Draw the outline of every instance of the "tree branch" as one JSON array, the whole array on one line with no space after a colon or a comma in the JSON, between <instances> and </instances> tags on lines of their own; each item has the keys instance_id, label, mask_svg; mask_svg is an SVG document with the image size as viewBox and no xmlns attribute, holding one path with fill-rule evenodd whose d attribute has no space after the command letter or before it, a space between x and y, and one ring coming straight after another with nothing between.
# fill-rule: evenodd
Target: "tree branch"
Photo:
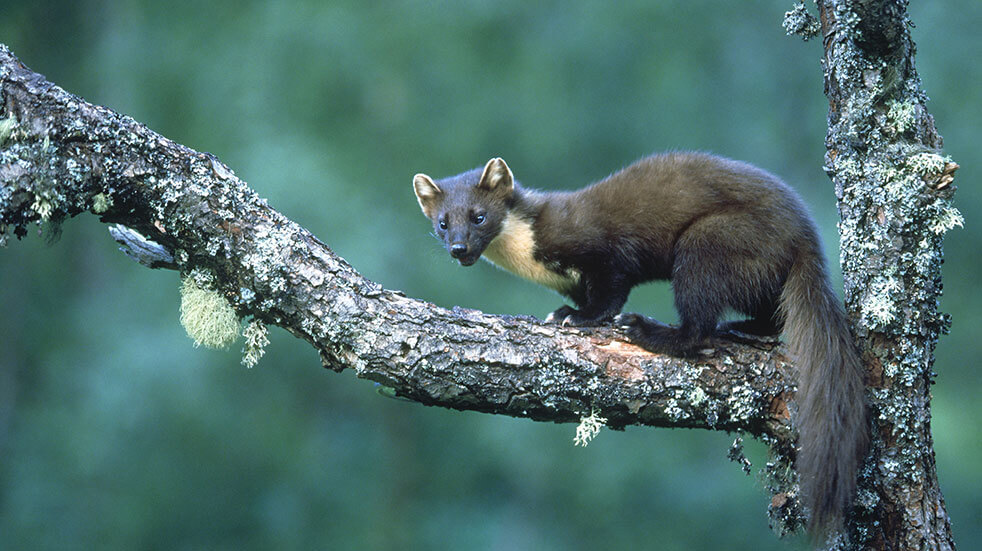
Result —
<instances>
[{"instance_id":1,"label":"tree branch","mask_svg":"<svg viewBox=\"0 0 982 551\"><path fill-rule=\"evenodd\" d=\"M530 317L494 316L459 308L447 310L387 289L364 278L314 236L273 209L214 157L169 141L130 118L90 104L52 84L23 66L5 46L0 45L0 88L6 132L0 136L0 234L25 235L29 224L53 224L87 211L97 213L102 221L130 227L151 242L150 247L127 232L115 236L145 264L188 272L201 267L213 273L215 285L239 313L281 327L317 348L324 366L337 371L348 368L423 404L559 422L575 421L597 409L611 428L638 425L744 431L765 439L777 453L787 454L792 442L787 402L793 397L794 373L783 348L773 340L745 344L723 341L708 355L694 362L654 355L626 342L622 334L613 328L577 329L546 325Z\"/></svg>"}]
</instances>

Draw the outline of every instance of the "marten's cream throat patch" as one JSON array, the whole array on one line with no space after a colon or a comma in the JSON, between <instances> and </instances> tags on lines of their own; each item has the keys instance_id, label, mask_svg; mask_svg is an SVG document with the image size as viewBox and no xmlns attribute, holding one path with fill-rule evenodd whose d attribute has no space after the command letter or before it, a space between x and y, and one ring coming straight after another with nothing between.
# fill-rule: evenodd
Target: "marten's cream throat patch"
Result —
<instances>
[{"instance_id":1,"label":"marten's cream throat patch","mask_svg":"<svg viewBox=\"0 0 982 551\"><path fill-rule=\"evenodd\" d=\"M503 221L501 231L491 242L483 252L484 257L496 265L526 279L563 293L578 284L580 276L577 270L569 270L565 273L558 273L550 269L543 263L534 258L534 234L531 223L509 212Z\"/></svg>"}]
</instances>

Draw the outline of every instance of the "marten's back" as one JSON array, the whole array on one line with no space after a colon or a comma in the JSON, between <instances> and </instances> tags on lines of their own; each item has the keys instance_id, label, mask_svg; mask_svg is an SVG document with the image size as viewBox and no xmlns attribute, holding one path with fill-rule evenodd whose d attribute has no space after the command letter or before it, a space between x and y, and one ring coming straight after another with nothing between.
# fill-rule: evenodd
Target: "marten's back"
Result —
<instances>
[{"instance_id":1,"label":"marten's back","mask_svg":"<svg viewBox=\"0 0 982 551\"><path fill-rule=\"evenodd\" d=\"M645 226L653 222L674 226L687 226L693 219L712 214L741 212L757 218L774 216L789 221L807 217L803 205L795 192L774 175L749 164L704 153L692 152L672 152L647 157L578 192L590 207L601 213L611 213L608 219L619 217L618 224Z\"/></svg>"},{"instance_id":2,"label":"marten's back","mask_svg":"<svg viewBox=\"0 0 982 551\"><path fill-rule=\"evenodd\" d=\"M600 262L613 255L637 265L634 275L638 281L669 278L680 236L691 227L712 225L719 231L702 233L698 245L708 253L717 248L753 261L753 271L765 269L772 272L790 265L798 249L804 246L810 249L816 244L817 234L804 206L793 190L772 174L748 164L704 153L692 152L672 152L647 157L590 186L575 192L555 194L540 218L536 231L544 248L581 263L590 256Z\"/></svg>"}]
</instances>

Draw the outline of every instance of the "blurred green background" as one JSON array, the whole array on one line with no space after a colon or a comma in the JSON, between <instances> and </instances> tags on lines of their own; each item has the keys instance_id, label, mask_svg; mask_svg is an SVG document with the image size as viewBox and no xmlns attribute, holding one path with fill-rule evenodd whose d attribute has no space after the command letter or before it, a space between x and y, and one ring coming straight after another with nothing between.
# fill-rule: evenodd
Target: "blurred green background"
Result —
<instances>
[{"instance_id":1,"label":"blurred green background","mask_svg":"<svg viewBox=\"0 0 982 551\"><path fill-rule=\"evenodd\" d=\"M410 190L412 174L451 175L502 155L525 184L543 188L576 188L656 150L697 148L753 162L780 174L800 190L815 212L834 266L837 255L835 198L822 168L827 102L822 94L821 43L786 37L780 23L792 0L635 2L196 1L6 1L0 4L0 38L29 66L71 92L135 118L179 143L216 154L274 206L316 234L370 279L440 305L543 316L561 303L558 296L481 263L467 270L454 264L433 238ZM763 484L725 458L734 434L639 428L603 433L586 449L572 447L574 427L425 407L378 396L372 383L322 370L313 349L274 327L266 357L251 371L239 366L240 352L194 349L179 324L177 273L146 270L124 257L93 215L66 222L63 238L51 245L35 234L0 251L0 549L391 549L562 550L571 549L807 549L803 537L779 542L767 528ZM944 310L953 314L953 330L938 346L933 405L937 466L958 542L982 541L982 435L977 360L982 349L977 253L980 244L977 128L982 121L981 8L976 0L916 2L911 7L920 73L948 153L961 164L957 201L968 226L948 235ZM672 321L671 296L666 284L636 289L629 306ZM756 472L766 458L761 445L747 441Z\"/></svg>"}]
</instances>

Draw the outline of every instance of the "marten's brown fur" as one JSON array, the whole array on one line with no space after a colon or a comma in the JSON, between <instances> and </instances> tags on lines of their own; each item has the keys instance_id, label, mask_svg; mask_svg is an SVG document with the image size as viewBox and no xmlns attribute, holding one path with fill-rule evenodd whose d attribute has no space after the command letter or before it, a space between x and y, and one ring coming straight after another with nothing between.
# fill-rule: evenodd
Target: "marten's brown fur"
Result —
<instances>
[{"instance_id":1,"label":"marten's brown fur","mask_svg":"<svg viewBox=\"0 0 982 551\"><path fill-rule=\"evenodd\" d=\"M776 176L748 164L707 154L678 152L651 156L579 191L542 193L520 187L503 159L493 159L481 168L436 182L421 173L413 179L418 202L450 254L463 265L472 265L482 254L493 263L568 296L578 308L563 305L546 319L566 324L589 325L613 320L624 328L632 341L651 351L684 357L705 347L719 330L733 330L760 335L777 335L783 328L799 370L796 423L800 436L797 466L811 533L818 538L841 527L843 515L854 494L858 467L867 448L868 428L864 394L864 372L839 301L831 288L815 226L798 196ZM619 314L633 286L652 280L671 280L681 324L672 327L636 314ZM728 308L745 315L746 319L719 324L721 317Z\"/></svg>"}]
</instances>

